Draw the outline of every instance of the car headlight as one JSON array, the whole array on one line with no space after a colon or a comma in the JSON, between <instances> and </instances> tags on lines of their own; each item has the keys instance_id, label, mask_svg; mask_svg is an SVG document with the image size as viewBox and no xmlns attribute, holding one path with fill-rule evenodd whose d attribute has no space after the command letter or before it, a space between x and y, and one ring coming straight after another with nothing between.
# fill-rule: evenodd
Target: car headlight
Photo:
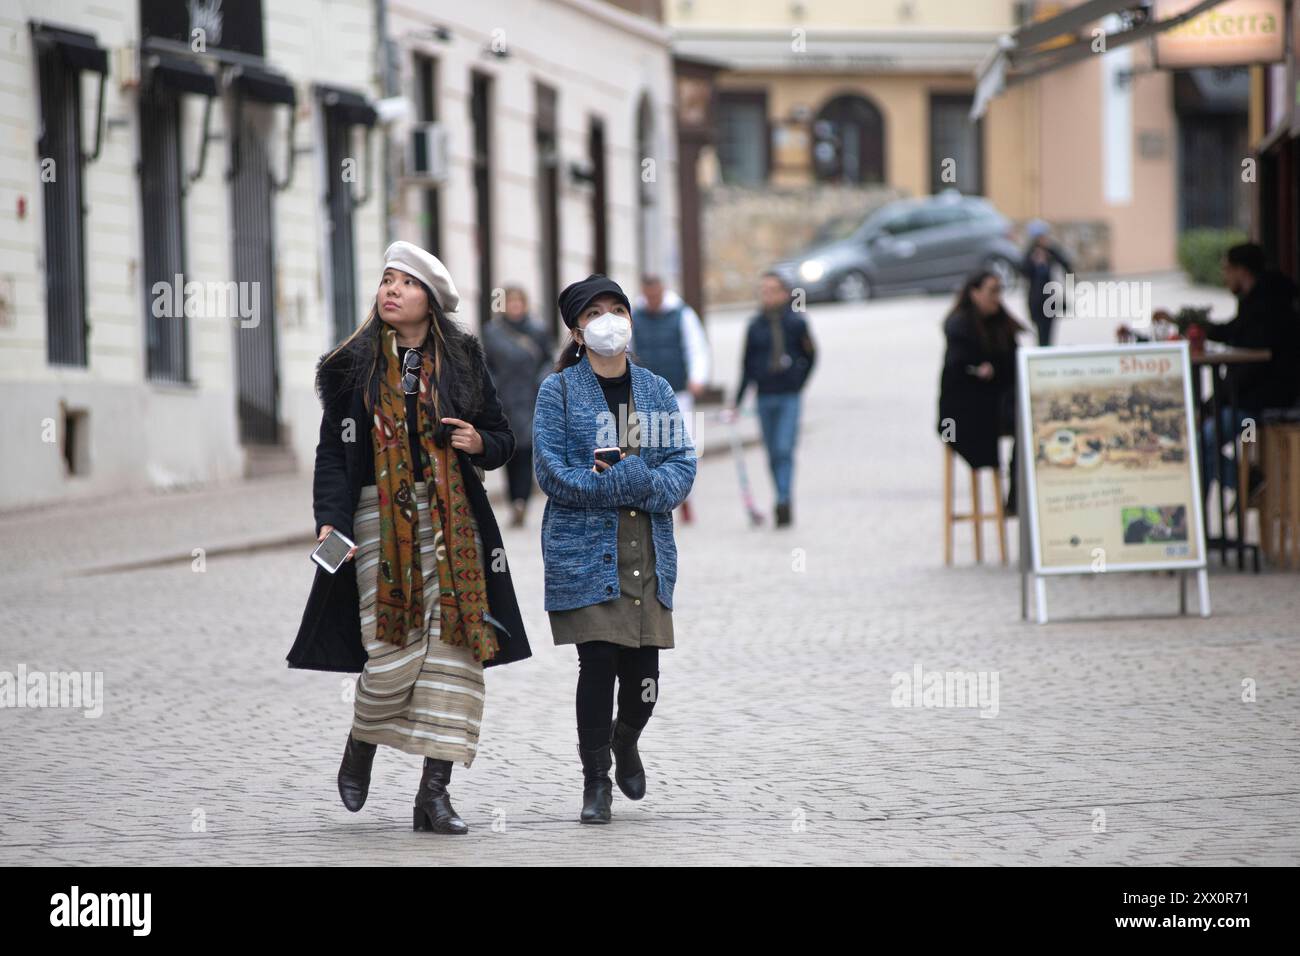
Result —
<instances>
[{"instance_id":1,"label":"car headlight","mask_svg":"<svg viewBox=\"0 0 1300 956\"><path fill-rule=\"evenodd\" d=\"M825 264L819 260L814 259L805 261L800 265L799 270L800 277L806 281L814 282L820 280L825 274Z\"/></svg>"}]
</instances>

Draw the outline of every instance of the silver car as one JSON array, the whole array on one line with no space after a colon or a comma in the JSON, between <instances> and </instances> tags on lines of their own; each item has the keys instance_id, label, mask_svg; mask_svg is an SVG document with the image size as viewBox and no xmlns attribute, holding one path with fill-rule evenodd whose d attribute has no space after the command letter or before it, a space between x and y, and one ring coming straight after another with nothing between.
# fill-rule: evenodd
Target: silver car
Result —
<instances>
[{"instance_id":1,"label":"silver car","mask_svg":"<svg viewBox=\"0 0 1300 956\"><path fill-rule=\"evenodd\" d=\"M777 263L773 268L791 288L804 288L807 301L857 301L883 294L909 292L948 292L956 289L968 274L983 267L994 271L1009 291L1018 282L1021 252L1011 238L1011 224L987 199L951 193L930 197L889 202L862 219L835 219L824 225L812 245L796 257Z\"/></svg>"}]
</instances>

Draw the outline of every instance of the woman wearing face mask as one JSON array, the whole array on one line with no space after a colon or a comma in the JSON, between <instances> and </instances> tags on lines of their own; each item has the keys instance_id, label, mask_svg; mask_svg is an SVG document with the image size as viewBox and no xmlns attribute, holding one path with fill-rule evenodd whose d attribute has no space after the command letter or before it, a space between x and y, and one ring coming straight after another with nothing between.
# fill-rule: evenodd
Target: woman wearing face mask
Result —
<instances>
[{"instance_id":1,"label":"woman wearing face mask","mask_svg":"<svg viewBox=\"0 0 1300 956\"><path fill-rule=\"evenodd\" d=\"M694 447L682 422L672 388L665 379L629 361L626 351L631 335L631 306L621 287L604 275L593 275L564 289L558 306L571 336L538 394L534 422L534 467L540 488L548 497L542 523L546 605L556 645L575 644L579 660L576 700L578 746L584 777L581 823L609 823L611 811L610 761L616 761L615 780L628 799L641 800L647 786L637 742L658 698L658 649L673 647L672 596L677 572L672 511L688 496L696 471ZM597 449L606 449L612 463L597 457ZM616 681L618 712L613 714Z\"/></svg>"},{"instance_id":2,"label":"woman wearing face mask","mask_svg":"<svg viewBox=\"0 0 1300 956\"><path fill-rule=\"evenodd\" d=\"M469 767L477 753L485 692L484 669L530 656L498 529L477 469L495 469L507 461L516 446L477 340L448 317L460 300L450 276L436 256L402 240L389 246L376 296L365 323L318 363L316 387L324 408L312 490L318 538L336 529L356 544L336 573L318 569L296 641L288 656L290 667L357 673L354 713L337 780L340 797L349 811L360 811L366 799L378 744L424 757L424 769L413 811L414 829L461 835L468 829L451 805L448 786L454 761Z\"/></svg>"}]
</instances>

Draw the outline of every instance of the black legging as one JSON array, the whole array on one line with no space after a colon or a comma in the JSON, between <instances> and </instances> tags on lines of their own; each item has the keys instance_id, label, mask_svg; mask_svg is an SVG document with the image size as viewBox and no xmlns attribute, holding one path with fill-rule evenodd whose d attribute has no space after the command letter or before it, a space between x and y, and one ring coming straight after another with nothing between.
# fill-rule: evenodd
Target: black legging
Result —
<instances>
[{"instance_id":1,"label":"black legging","mask_svg":"<svg viewBox=\"0 0 1300 956\"><path fill-rule=\"evenodd\" d=\"M576 713L580 739L585 747L608 741L613 715L614 688L616 677L618 682L618 713L621 720L638 729L644 727L651 715L658 695L658 647L629 648L604 641L590 641L577 644L579 668L576 697ZM650 686L643 685L646 680L653 681Z\"/></svg>"}]
</instances>

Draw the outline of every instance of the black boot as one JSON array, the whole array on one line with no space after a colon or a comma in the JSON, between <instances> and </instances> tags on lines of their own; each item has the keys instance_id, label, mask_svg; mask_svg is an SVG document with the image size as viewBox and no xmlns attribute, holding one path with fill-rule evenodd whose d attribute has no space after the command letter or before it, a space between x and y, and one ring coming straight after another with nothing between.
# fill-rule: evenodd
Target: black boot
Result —
<instances>
[{"instance_id":1,"label":"black boot","mask_svg":"<svg viewBox=\"0 0 1300 956\"><path fill-rule=\"evenodd\" d=\"M778 503L775 507L775 527L788 527L791 523L791 509L789 503Z\"/></svg>"},{"instance_id":2,"label":"black boot","mask_svg":"<svg viewBox=\"0 0 1300 956\"><path fill-rule=\"evenodd\" d=\"M583 806L580 816L581 822L585 824L606 824L610 822L611 815L612 785L609 775L611 764L611 748L607 743L587 750L579 744L578 748L584 771Z\"/></svg>"},{"instance_id":3,"label":"black boot","mask_svg":"<svg viewBox=\"0 0 1300 956\"><path fill-rule=\"evenodd\" d=\"M377 744L356 740L350 732L337 778L338 790L344 804L350 812L358 812L364 805L368 795L373 759L377 749Z\"/></svg>"},{"instance_id":4,"label":"black boot","mask_svg":"<svg viewBox=\"0 0 1300 956\"><path fill-rule=\"evenodd\" d=\"M452 768L451 761L425 757L420 789L414 804L414 831L429 830L438 833L461 835L468 832L468 827L455 812L446 789L450 779Z\"/></svg>"},{"instance_id":5,"label":"black boot","mask_svg":"<svg viewBox=\"0 0 1300 956\"><path fill-rule=\"evenodd\" d=\"M640 758L637 745L641 730L618 719L613 724L611 730L611 750L615 763L615 780L623 794L631 800L640 800L645 796L646 782L643 764Z\"/></svg>"}]
</instances>

